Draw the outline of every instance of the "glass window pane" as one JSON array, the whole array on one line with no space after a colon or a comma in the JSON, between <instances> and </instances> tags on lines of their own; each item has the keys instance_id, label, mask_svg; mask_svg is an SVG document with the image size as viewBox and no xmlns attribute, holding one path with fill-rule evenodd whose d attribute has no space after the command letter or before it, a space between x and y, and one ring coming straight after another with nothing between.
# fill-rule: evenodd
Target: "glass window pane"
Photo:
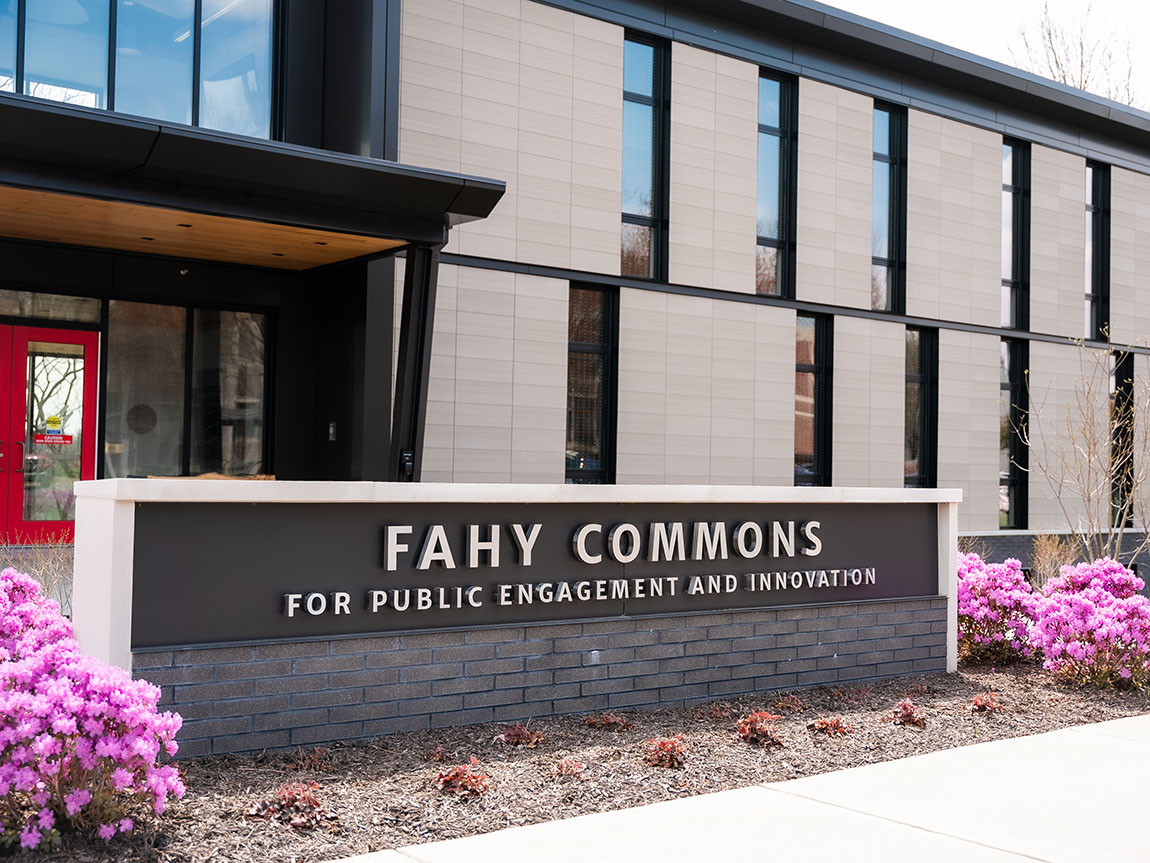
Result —
<instances>
[{"instance_id":1,"label":"glass window pane","mask_svg":"<svg viewBox=\"0 0 1150 863\"><path fill-rule=\"evenodd\" d=\"M890 268L884 265L872 265L871 280L871 307L875 310L890 310L890 285L891 277Z\"/></svg>"},{"instance_id":2,"label":"glass window pane","mask_svg":"<svg viewBox=\"0 0 1150 863\"><path fill-rule=\"evenodd\" d=\"M905 374L910 375L918 375L922 373L921 362L921 331L911 328L907 328L905 338Z\"/></svg>"},{"instance_id":3,"label":"glass window pane","mask_svg":"<svg viewBox=\"0 0 1150 863\"><path fill-rule=\"evenodd\" d=\"M1091 293L1093 285L1093 260L1094 232L1093 228L1094 218L1094 213L1087 209L1085 216L1085 228L1084 247L1085 251L1084 284L1086 293Z\"/></svg>"},{"instance_id":4,"label":"glass window pane","mask_svg":"<svg viewBox=\"0 0 1150 863\"><path fill-rule=\"evenodd\" d=\"M1013 147L1009 144L1004 143L1002 149L1002 184L1006 186L1013 186Z\"/></svg>"},{"instance_id":5,"label":"glass window pane","mask_svg":"<svg viewBox=\"0 0 1150 863\"><path fill-rule=\"evenodd\" d=\"M603 468L604 369L602 354L569 351L568 356L568 393L566 469L599 470Z\"/></svg>"},{"instance_id":6,"label":"glass window pane","mask_svg":"<svg viewBox=\"0 0 1150 863\"><path fill-rule=\"evenodd\" d=\"M904 448L904 476L911 477L918 476L920 471L922 418L923 405L922 400L922 385L918 382L906 382L904 429L905 433Z\"/></svg>"},{"instance_id":7,"label":"glass window pane","mask_svg":"<svg viewBox=\"0 0 1150 863\"><path fill-rule=\"evenodd\" d=\"M814 318L800 315L796 319L796 364L812 365L815 363L815 340L816 322Z\"/></svg>"},{"instance_id":8,"label":"glass window pane","mask_svg":"<svg viewBox=\"0 0 1150 863\"><path fill-rule=\"evenodd\" d=\"M73 520L75 512L74 482L80 478L85 361L84 346L75 344L29 341L27 357L27 396L25 422L24 469L22 518L26 521L46 521Z\"/></svg>"},{"instance_id":9,"label":"glass window pane","mask_svg":"<svg viewBox=\"0 0 1150 863\"><path fill-rule=\"evenodd\" d=\"M255 137L269 138L270 133L271 91L271 23L272 0L203 0L202 8L200 126Z\"/></svg>"},{"instance_id":10,"label":"glass window pane","mask_svg":"<svg viewBox=\"0 0 1150 863\"><path fill-rule=\"evenodd\" d=\"M780 164L780 140L778 136L767 133L760 133L758 137L758 175L757 232L759 237L770 239L779 239L780 211L781 205Z\"/></svg>"},{"instance_id":11,"label":"glass window pane","mask_svg":"<svg viewBox=\"0 0 1150 863\"><path fill-rule=\"evenodd\" d=\"M649 278L654 278L653 266L654 262L652 254L652 229L647 226L622 223L621 275Z\"/></svg>"},{"instance_id":12,"label":"glass window pane","mask_svg":"<svg viewBox=\"0 0 1150 863\"><path fill-rule=\"evenodd\" d=\"M101 312L100 299L7 290L0 290L0 315L20 317L99 323Z\"/></svg>"},{"instance_id":13,"label":"glass window pane","mask_svg":"<svg viewBox=\"0 0 1150 863\"><path fill-rule=\"evenodd\" d=\"M1085 201L1088 206L1097 203L1094 199L1094 167L1088 164L1086 167L1085 178Z\"/></svg>"},{"instance_id":14,"label":"glass window pane","mask_svg":"<svg viewBox=\"0 0 1150 863\"><path fill-rule=\"evenodd\" d=\"M639 95L651 97L653 93L654 61L655 53L654 46L627 40L624 45L624 91Z\"/></svg>"},{"instance_id":15,"label":"glass window pane","mask_svg":"<svg viewBox=\"0 0 1150 863\"><path fill-rule=\"evenodd\" d=\"M1011 487L1007 485L999 485L999 507L1000 527L1004 528L1010 527L1013 522L1011 514L1013 493Z\"/></svg>"},{"instance_id":16,"label":"glass window pane","mask_svg":"<svg viewBox=\"0 0 1150 863\"><path fill-rule=\"evenodd\" d=\"M95 108L106 108L109 28L109 0L27 0L26 9L24 93L36 97Z\"/></svg>"},{"instance_id":17,"label":"glass window pane","mask_svg":"<svg viewBox=\"0 0 1150 863\"><path fill-rule=\"evenodd\" d=\"M1008 283L1002 283L1001 294L1000 322L1002 327L1014 327L1016 324L1014 317L1013 287Z\"/></svg>"},{"instance_id":18,"label":"glass window pane","mask_svg":"<svg viewBox=\"0 0 1150 863\"><path fill-rule=\"evenodd\" d=\"M760 125L768 126L774 128L781 128L781 85L779 81L768 78L760 77L759 82L759 112L758 121Z\"/></svg>"},{"instance_id":19,"label":"glass window pane","mask_svg":"<svg viewBox=\"0 0 1150 863\"><path fill-rule=\"evenodd\" d=\"M192 123L194 0L166 0L162 4L120 0L117 10L115 109L119 111L184 124Z\"/></svg>"},{"instance_id":20,"label":"glass window pane","mask_svg":"<svg viewBox=\"0 0 1150 863\"><path fill-rule=\"evenodd\" d=\"M781 257L779 249L774 247L759 245L756 252L756 293L764 295L781 295Z\"/></svg>"},{"instance_id":21,"label":"glass window pane","mask_svg":"<svg viewBox=\"0 0 1150 863\"><path fill-rule=\"evenodd\" d=\"M882 109L875 109L873 116L873 150L875 154L889 156L890 152L890 113Z\"/></svg>"},{"instance_id":22,"label":"glass window pane","mask_svg":"<svg viewBox=\"0 0 1150 863\"><path fill-rule=\"evenodd\" d=\"M1000 340L1000 385L1007 388L1011 382L1011 360L1009 343L1004 340Z\"/></svg>"},{"instance_id":23,"label":"glass window pane","mask_svg":"<svg viewBox=\"0 0 1150 863\"><path fill-rule=\"evenodd\" d=\"M1014 196L1012 192L1003 191L1002 196L1001 229L1001 278L1008 280L1014 278L1014 238L1013 221Z\"/></svg>"},{"instance_id":24,"label":"glass window pane","mask_svg":"<svg viewBox=\"0 0 1150 863\"><path fill-rule=\"evenodd\" d=\"M889 258L889 245L891 214L891 167L889 163L874 160L872 176L872 257Z\"/></svg>"},{"instance_id":25,"label":"glass window pane","mask_svg":"<svg viewBox=\"0 0 1150 863\"><path fill-rule=\"evenodd\" d=\"M15 87L16 26L15 4L0 4L0 91L14 92Z\"/></svg>"},{"instance_id":26,"label":"glass window pane","mask_svg":"<svg viewBox=\"0 0 1150 863\"><path fill-rule=\"evenodd\" d=\"M1011 421L1011 401L1009 391L1004 390L1001 394L1000 401L1000 479L1005 480L1009 479L1011 474L1011 454L1012 448L1011 444L1014 433Z\"/></svg>"},{"instance_id":27,"label":"glass window pane","mask_svg":"<svg viewBox=\"0 0 1150 863\"><path fill-rule=\"evenodd\" d=\"M649 217L653 215L654 181L654 131L653 127L654 109L650 106L625 100L623 108L623 154L622 177L623 188L622 211L629 214Z\"/></svg>"},{"instance_id":28,"label":"glass window pane","mask_svg":"<svg viewBox=\"0 0 1150 863\"><path fill-rule=\"evenodd\" d=\"M811 372L797 372L795 390L795 484L808 484L815 482L816 464L815 417L815 374Z\"/></svg>"},{"instance_id":29,"label":"glass window pane","mask_svg":"<svg viewBox=\"0 0 1150 863\"><path fill-rule=\"evenodd\" d=\"M607 340L606 335L606 322L604 313L604 301L607 295L603 291L571 287L569 303L569 342L597 344L605 344Z\"/></svg>"},{"instance_id":30,"label":"glass window pane","mask_svg":"<svg viewBox=\"0 0 1150 863\"><path fill-rule=\"evenodd\" d=\"M229 475L252 475L262 473L263 466L265 319L261 314L200 309L195 312L192 399L191 474L217 472Z\"/></svg>"},{"instance_id":31,"label":"glass window pane","mask_svg":"<svg viewBox=\"0 0 1150 863\"><path fill-rule=\"evenodd\" d=\"M108 383L105 439L105 476L110 477L180 475L184 426L186 311L181 307L111 300L109 304L108 344Z\"/></svg>"}]
</instances>

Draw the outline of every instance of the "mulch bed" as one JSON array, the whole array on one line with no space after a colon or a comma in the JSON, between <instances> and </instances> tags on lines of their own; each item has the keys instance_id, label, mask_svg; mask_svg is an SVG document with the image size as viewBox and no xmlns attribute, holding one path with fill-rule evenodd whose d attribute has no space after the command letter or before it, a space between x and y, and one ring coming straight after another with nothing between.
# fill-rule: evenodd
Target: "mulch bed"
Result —
<instances>
[{"instance_id":1,"label":"mulch bed","mask_svg":"<svg viewBox=\"0 0 1150 863\"><path fill-rule=\"evenodd\" d=\"M622 732L587 727L583 715L535 721L528 728L544 737L535 748L509 746L497 739L505 725L485 725L426 731L296 752L214 757L185 763L188 795L157 819L141 824L134 835L105 845L67 838L60 852L38 858L50 861L319 861L751 785L784 780L972 744L1150 712L1146 693L1065 689L1056 685L1034 664L1006 668L964 667L958 672L794 692L803 705L783 704L786 693L774 692L659 710L620 713L635 726ZM326 815L315 829L303 830L244 814L286 782L312 782ZM438 790L438 774L469 761L475 755L491 786L484 794L465 800ZM737 719L762 709L782 716L774 725L784 745L780 748L755 748L737 739ZM642 760L649 738L681 734L688 751L683 769L656 768ZM854 727L854 734L832 738L806 729L820 715L839 716ZM926 726L893 725L886 718L897 702L909 696ZM1002 711L972 712L973 696L993 690ZM580 776L559 776L555 765L567 757L584 765Z\"/></svg>"}]
</instances>

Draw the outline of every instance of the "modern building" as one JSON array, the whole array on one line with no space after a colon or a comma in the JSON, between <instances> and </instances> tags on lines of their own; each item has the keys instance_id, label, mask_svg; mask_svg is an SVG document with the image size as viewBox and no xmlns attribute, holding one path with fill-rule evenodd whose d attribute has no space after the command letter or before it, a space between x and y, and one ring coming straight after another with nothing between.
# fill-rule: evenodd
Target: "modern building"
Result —
<instances>
[{"instance_id":1,"label":"modern building","mask_svg":"<svg viewBox=\"0 0 1150 863\"><path fill-rule=\"evenodd\" d=\"M1027 471L1059 462L1061 425L1089 352L1114 357L1113 383L1085 413L1101 418L1142 386L1150 312L1138 292L1150 269L1150 115L806 0L326 0L19 0L0 10L0 351L7 422L8 530L66 529L74 477L271 473L282 479L961 487L960 529L1005 546L1082 520L1085 503L1058 485L1067 470ZM1139 442L1101 439L1114 453Z\"/></svg>"}]
</instances>

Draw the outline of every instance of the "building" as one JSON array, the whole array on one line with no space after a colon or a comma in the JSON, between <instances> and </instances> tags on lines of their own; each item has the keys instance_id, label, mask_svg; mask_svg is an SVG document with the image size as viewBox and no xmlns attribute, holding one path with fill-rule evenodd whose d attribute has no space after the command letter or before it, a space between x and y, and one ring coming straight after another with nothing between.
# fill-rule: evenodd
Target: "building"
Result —
<instances>
[{"instance_id":1,"label":"building","mask_svg":"<svg viewBox=\"0 0 1150 863\"><path fill-rule=\"evenodd\" d=\"M1055 456L1058 416L1072 402L1083 349L1115 349L1115 404L1139 387L1150 317L1137 292L1150 270L1150 115L808 1L254 0L160 3L143 0L25 0L0 13L0 272L6 383L30 379L47 394L11 408L8 460L25 459L7 494L10 532L33 520L66 527L69 481L81 477L271 473L282 479L414 479L466 482L721 484L961 487L960 529L1012 551L1032 532L1064 529L1083 507L1025 468ZM1029 417L1030 445L1010 432Z\"/></svg>"}]
</instances>

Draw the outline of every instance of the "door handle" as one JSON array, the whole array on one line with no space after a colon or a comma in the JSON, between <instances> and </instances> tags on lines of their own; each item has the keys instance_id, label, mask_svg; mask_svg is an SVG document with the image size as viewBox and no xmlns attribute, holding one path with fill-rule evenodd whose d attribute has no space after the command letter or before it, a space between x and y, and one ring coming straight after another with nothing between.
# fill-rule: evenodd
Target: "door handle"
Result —
<instances>
[{"instance_id":1,"label":"door handle","mask_svg":"<svg viewBox=\"0 0 1150 863\"><path fill-rule=\"evenodd\" d=\"M15 441L14 445L21 447L20 452L19 466L14 468L14 472L24 472L24 465L25 441Z\"/></svg>"}]
</instances>

